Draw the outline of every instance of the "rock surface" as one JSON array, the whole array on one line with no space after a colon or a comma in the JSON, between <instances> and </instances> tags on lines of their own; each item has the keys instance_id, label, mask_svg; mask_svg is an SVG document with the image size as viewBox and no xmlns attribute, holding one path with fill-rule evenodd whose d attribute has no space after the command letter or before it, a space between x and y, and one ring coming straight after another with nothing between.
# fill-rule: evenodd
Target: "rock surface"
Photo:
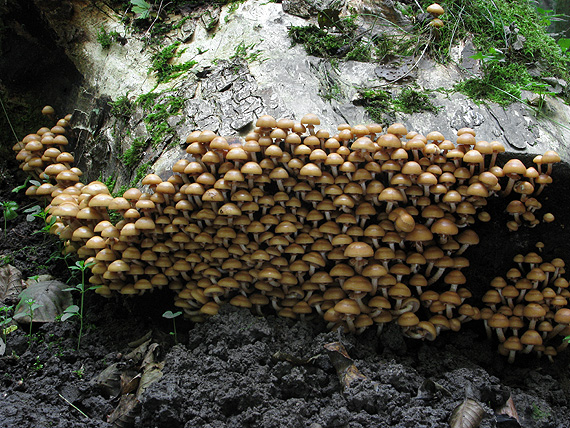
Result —
<instances>
[{"instance_id":1,"label":"rock surface","mask_svg":"<svg viewBox=\"0 0 570 428\"><path fill-rule=\"evenodd\" d=\"M413 81L422 89L435 90L432 101L440 113L423 112L410 115L387 113L386 119L403 122L409 129L424 133L437 129L453 140L456 130L466 126L474 128L481 139L501 141L512 152L535 154L551 149L559 151L565 160L569 158L564 142L570 133L563 125L570 121L570 108L554 97L547 97L547 118L537 118L525 104L515 103L505 108L492 104L477 105L459 93L446 93L456 83L478 73L478 63L469 57L474 54L473 45L468 41L453 48L453 62L444 67L425 57L412 58L406 67L348 61L333 67L329 61L307 55L301 46L292 47L287 32L289 26L315 22L316 11L326 9L331 5L326 1L292 1L259 3L251 0L232 8L226 6L216 11L215 25L198 18L214 13L208 9L170 17L173 22L189 16L181 28L168 35L168 43L179 42L182 55L172 61L179 64L193 59L197 63L191 71L168 83L158 85L154 92L169 90L186 99L184 109L169 122L174 131L174 138L153 146L147 145L147 152L140 161L153 163L158 171L167 171L180 152L175 146L183 141L191 130L208 128L225 136L242 136L252 129L255 119L262 114L298 119L307 112L315 112L321 119L322 128L331 131L340 123L369 123L370 119L364 109L355 103L358 88L385 88L393 92L407 86ZM54 10L47 11L47 4L36 2L37 6L85 81L69 100L68 108L75 109L74 123L86 130L79 138L80 167L86 167L90 179L120 171L119 184L126 184L132 177L115 159L131 145L134 137L115 132L116 119L109 117L107 103L126 95L131 100L156 88L156 75L150 71L153 48L145 48L146 34L133 32L101 1L90 7L77 2L63 2ZM392 3L356 2L350 4L355 12L381 16L380 25L361 18L358 24L369 31L390 33L396 25L406 27L409 23ZM96 41L99 28L119 33L126 42L113 44L106 50ZM138 111L124 127L130 134L149 139L142 123L143 111ZM325 100L321 97L333 86L339 90L336 99ZM107 158L111 161L104 165L98 160Z\"/></svg>"}]
</instances>

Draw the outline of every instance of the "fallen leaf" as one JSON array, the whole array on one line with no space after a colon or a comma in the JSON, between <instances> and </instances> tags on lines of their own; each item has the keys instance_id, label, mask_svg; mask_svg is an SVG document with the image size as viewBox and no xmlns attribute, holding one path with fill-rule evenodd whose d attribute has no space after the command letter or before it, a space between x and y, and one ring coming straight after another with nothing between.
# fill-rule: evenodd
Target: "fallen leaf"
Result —
<instances>
[{"instance_id":1,"label":"fallen leaf","mask_svg":"<svg viewBox=\"0 0 570 428\"><path fill-rule=\"evenodd\" d=\"M511 396L510 395L508 399L505 403L501 408L497 409L495 413L497 414L501 414L509 416L515 419L520 423L520 420L517 413L514 403Z\"/></svg>"},{"instance_id":2,"label":"fallen leaf","mask_svg":"<svg viewBox=\"0 0 570 428\"><path fill-rule=\"evenodd\" d=\"M340 381L344 388L349 388L354 381L367 379L366 376L362 375L356 367L342 344L338 342L335 342L324 345L324 346L332 363L336 370Z\"/></svg>"},{"instance_id":3,"label":"fallen leaf","mask_svg":"<svg viewBox=\"0 0 570 428\"><path fill-rule=\"evenodd\" d=\"M475 428L479 427L485 412L482 406L475 400L467 398L453 410L450 420L450 428Z\"/></svg>"},{"instance_id":4,"label":"fallen leaf","mask_svg":"<svg viewBox=\"0 0 570 428\"><path fill-rule=\"evenodd\" d=\"M0 267L0 302L4 302L14 300L16 300L17 297L25 287L24 283L22 280L21 273L18 269L13 266L8 265L6 266Z\"/></svg>"},{"instance_id":5,"label":"fallen leaf","mask_svg":"<svg viewBox=\"0 0 570 428\"><path fill-rule=\"evenodd\" d=\"M112 425L113 428L131 428L134 424L134 419L139 407L140 403L137 397L133 394L122 395L118 405L108 418L108 422Z\"/></svg>"}]
</instances>

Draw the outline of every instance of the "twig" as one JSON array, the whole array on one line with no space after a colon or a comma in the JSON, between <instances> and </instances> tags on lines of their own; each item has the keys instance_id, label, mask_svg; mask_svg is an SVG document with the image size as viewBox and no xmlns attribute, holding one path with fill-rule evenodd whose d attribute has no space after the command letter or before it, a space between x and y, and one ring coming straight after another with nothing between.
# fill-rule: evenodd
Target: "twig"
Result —
<instances>
[{"instance_id":1,"label":"twig","mask_svg":"<svg viewBox=\"0 0 570 428\"><path fill-rule=\"evenodd\" d=\"M428 47L431 40L431 35L430 33L430 37L425 46L419 58L418 59L407 72L395 79L390 81L387 81L386 85L381 85L384 86L394 83L404 78L410 74L416 67L419 63L423 57Z\"/></svg>"},{"instance_id":2,"label":"twig","mask_svg":"<svg viewBox=\"0 0 570 428\"><path fill-rule=\"evenodd\" d=\"M465 4L460 11L458 15L457 19L455 19L455 24L451 35L449 47L448 51L451 52L452 44L454 37L456 31L459 25L460 19L463 12L465 8Z\"/></svg>"},{"instance_id":3,"label":"twig","mask_svg":"<svg viewBox=\"0 0 570 428\"><path fill-rule=\"evenodd\" d=\"M414 0L417 6L421 13L424 13L424 11L420 4L419 4L417 0Z\"/></svg>"},{"instance_id":4,"label":"twig","mask_svg":"<svg viewBox=\"0 0 570 428\"><path fill-rule=\"evenodd\" d=\"M150 26L145 33L143 37L145 37L148 35L152 28L155 24L159 17L161 12L163 1L164 0L161 0L161 3L160 3L158 8L156 17ZM172 3L170 2L163 7L165 8Z\"/></svg>"},{"instance_id":5,"label":"twig","mask_svg":"<svg viewBox=\"0 0 570 428\"><path fill-rule=\"evenodd\" d=\"M3 102L1 96L0 99L0 103L9 125L16 140L16 142L19 142L19 140L15 131L10 120Z\"/></svg>"},{"instance_id":6,"label":"twig","mask_svg":"<svg viewBox=\"0 0 570 428\"><path fill-rule=\"evenodd\" d=\"M361 13L360 16L371 16L386 22L394 27L395 27L404 33L409 34L411 34L403 28L394 23L387 19L381 16L376 14L366 13ZM373 27L375 24L374 22L374 24Z\"/></svg>"},{"instance_id":7,"label":"twig","mask_svg":"<svg viewBox=\"0 0 570 428\"><path fill-rule=\"evenodd\" d=\"M85 418L90 419L89 416L82 411L76 406L62 395L60 394L58 394L63 400L85 417Z\"/></svg>"}]
</instances>

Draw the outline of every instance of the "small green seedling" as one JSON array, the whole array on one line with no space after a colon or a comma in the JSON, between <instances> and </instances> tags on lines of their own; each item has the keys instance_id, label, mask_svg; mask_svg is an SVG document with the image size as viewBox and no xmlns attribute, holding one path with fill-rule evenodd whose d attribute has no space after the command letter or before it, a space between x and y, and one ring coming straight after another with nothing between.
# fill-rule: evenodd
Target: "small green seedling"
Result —
<instances>
[{"instance_id":1,"label":"small green seedling","mask_svg":"<svg viewBox=\"0 0 570 428\"><path fill-rule=\"evenodd\" d=\"M14 193L17 193L24 189L28 187L28 183L30 182L35 185L38 186L42 183L37 182L39 181L31 180L31 176L28 176L23 184L12 189L13 194Z\"/></svg>"},{"instance_id":2,"label":"small green seedling","mask_svg":"<svg viewBox=\"0 0 570 428\"><path fill-rule=\"evenodd\" d=\"M0 206L2 206L4 213L4 237L6 240L7 234L7 221L13 219L17 217L17 213L18 205L15 201L3 201L5 202L0 202Z\"/></svg>"},{"instance_id":3,"label":"small green seedling","mask_svg":"<svg viewBox=\"0 0 570 428\"><path fill-rule=\"evenodd\" d=\"M39 304L33 299L28 299L23 302L27 305L28 309L28 314L30 318L29 331L28 336L29 342L30 346L33 339L32 334L32 330L35 310L44 305Z\"/></svg>"},{"instance_id":4,"label":"small green seedling","mask_svg":"<svg viewBox=\"0 0 570 428\"><path fill-rule=\"evenodd\" d=\"M78 336L77 350L79 350L83 332L84 314L84 296L87 291L96 289L100 286L86 286L85 281L85 273L87 269L93 265L93 263L86 263L82 260L75 262L75 266L70 266L71 271L72 270L81 272L81 282L75 286L64 289L64 291L76 291L80 293L80 305L71 305L65 309L63 314L60 320L65 321L75 316L79 317L80 323L80 328Z\"/></svg>"},{"instance_id":5,"label":"small green seedling","mask_svg":"<svg viewBox=\"0 0 570 428\"><path fill-rule=\"evenodd\" d=\"M38 218L42 220L44 225L41 229L33 232L32 234L41 233L48 234L50 233L50 229L56 221L55 216L52 216L48 222L49 213L45 211L38 205L35 205L23 211L27 214L26 219L29 222L31 222Z\"/></svg>"},{"instance_id":6,"label":"small green seedling","mask_svg":"<svg viewBox=\"0 0 570 428\"><path fill-rule=\"evenodd\" d=\"M173 332L169 333L174 336L175 344L178 344L177 335L176 325L175 320L178 316L182 315L182 311L178 311L174 313L171 310L164 312L162 316L163 317L167 319L172 319L173 321Z\"/></svg>"}]
</instances>

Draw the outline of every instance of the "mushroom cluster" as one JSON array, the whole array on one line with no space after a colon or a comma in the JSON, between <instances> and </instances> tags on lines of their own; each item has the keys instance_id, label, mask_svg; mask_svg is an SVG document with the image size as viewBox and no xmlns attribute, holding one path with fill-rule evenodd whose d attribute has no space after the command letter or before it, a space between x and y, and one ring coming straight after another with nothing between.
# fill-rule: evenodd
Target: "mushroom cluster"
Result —
<instances>
[{"instance_id":1,"label":"mushroom cluster","mask_svg":"<svg viewBox=\"0 0 570 428\"><path fill-rule=\"evenodd\" d=\"M519 210L512 215L515 225L538 223L533 213L540 205L536 198L550 181L551 165L559 160L552 151L536 158L537 168L527 168L516 158L501 167L495 161L504 148L500 142L478 141L472 128L459 129L454 143L435 130L424 136L396 122L384 132L380 125L339 125L333 135L319 128L320 118L309 113L298 122L264 115L257 120L255 130L242 139L227 139L207 130L191 132L186 141L188 157L175 162L168 180L151 173L141 181L147 191L131 188L121 197L112 197L104 184L96 181L85 185L79 182L80 170L72 167L73 157L64 151L65 127L39 130L14 147L24 169L46 182L26 193L49 200L48 211L56 220L51 230L65 241L67 250L92 263L90 283L101 286L96 291L105 297L116 291L127 296L166 286L176 293L175 303L195 322L216 314L223 303L249 308L262 316L271 313L295 319L323 316L330 328L359 333L372 326L380 332L385 323L396 321L408 337L432 340L443 330L459 331L463 322L482 319L482 311L469 303L470 296L462 270L470 264L463 251L480 240L472 227L476 221L490 221L485 208L488 198L515 194ZM123 217L115 225L109 221L110 209Z\"/></svg>"},{"instance_id":2,"label":"mushroom cluster","mask_svg":"<svg viewBox=\"0 0 570 428\"><path fill-rule=\"evenodd\" d=\"M495 277L491 282L491 287L484 295L482 300L486 307L480 311L489 339L495 333L499 341L499 352L508 357L509 362L513 362L517 352L528 354L534 352L540 356L544 354L550 359L568 346L568 342L560 339L570 335L570 310L567 305L570 297L569 282L563 277L565 264L563 260L556 258L548 262L535 252L530 252L526 255L518 254L514 258L517 267L511 268L504 277Z\"/></svg>"}]
</instances>

